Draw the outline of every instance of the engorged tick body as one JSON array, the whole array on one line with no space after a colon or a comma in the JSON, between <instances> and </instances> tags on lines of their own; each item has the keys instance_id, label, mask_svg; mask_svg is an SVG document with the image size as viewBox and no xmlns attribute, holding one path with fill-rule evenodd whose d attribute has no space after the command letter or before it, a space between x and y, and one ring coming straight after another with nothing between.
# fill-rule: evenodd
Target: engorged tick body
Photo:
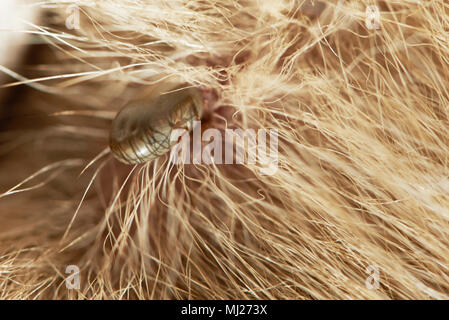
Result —
<instances>
[{"instance_id":1,"label":"engorged tick body","mask_svg":"<svg viewBox=\"0 0 449 320\"><path fill-rule=\"evenodd\" d=\"M146 162L155 159L168 152L177 141L171 141L170 137L173 130L181 128L192 130L194 121L201 118L204 101L201 93L201 89L193 88L177 87L170 92L162 95L151 101L145 100L133 102L126 106L120 111L112 122L110 134L110 148L113 155L120 161L127 164L136 164Z\"/></svg>"}]
</instances>

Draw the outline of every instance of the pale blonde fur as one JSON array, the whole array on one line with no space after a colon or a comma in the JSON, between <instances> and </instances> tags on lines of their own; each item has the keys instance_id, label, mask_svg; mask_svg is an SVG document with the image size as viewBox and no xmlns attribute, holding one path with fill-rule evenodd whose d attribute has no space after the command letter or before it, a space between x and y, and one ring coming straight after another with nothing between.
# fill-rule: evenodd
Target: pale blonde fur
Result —
<instances>
[{"instance_id":1,"label":"pale blonde fur","mask_svg":"<svg viewBox=\"0 0 449 320\"><path fill-rule=\"evenodd\" d=\"M86 0L76 1L80 9L80 29L68 30L65 25L69 2L58 0L49 5L39 2L43 20L31 27L39 41L47 44L48 53L21 78L7 87L34 85L19 103L22 109L49 115L69 109L73 112L43 118L52 119L37 127L18 126L1 131L3 157L0 184L0 298L229 299L449 299L449 189L448 168L449 6L446 0L361 1L284 1L258 0L172 1ZM107 147L108 119L128 101L167 81L180 81L216 90L219 105L227 109L226 124L246 128L278 129L279 133L279 169L275 175L260 175L258 165L168 165L167 156L138 167L122 166L105 153L78 178L83 168ZM65 267L74 264L81 268L81 290L65 289ZM380 8L380 29L367 29L365 10L371 4ZM379 268L379 289L373 290L366 286L369 265ZM38 174L15 189L10 189L34 173ZM223 129L226 123L215 120L209 123Z\"/></svg>"}]
</instances>

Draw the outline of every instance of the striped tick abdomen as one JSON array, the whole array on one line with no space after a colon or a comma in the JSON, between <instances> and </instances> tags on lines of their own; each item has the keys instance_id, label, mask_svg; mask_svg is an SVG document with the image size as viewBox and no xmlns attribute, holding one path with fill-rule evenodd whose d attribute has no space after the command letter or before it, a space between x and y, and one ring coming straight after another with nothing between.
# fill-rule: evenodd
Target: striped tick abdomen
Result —
<instances>
[{"instance_id":1,"label":"striped tick abdomen","mask_svg":"<svg viewBox=\"0 0 449 320\"><path fill-rule=\"evenodd\" d=\"M136 164L146 162L155 159L168 152L177 141L170 141L172 131L176 129L183 129L192 130L194 121L201 118L202 111L204 102L201 93L201 89L195 88L183 88L179 87L170 93L160 95L155 100L149 101L144 100L133 102L126 106L120 111L112 122L109 142L111 151L115 158L124 163L129 164Z\"/></svg>"}]
</instances>

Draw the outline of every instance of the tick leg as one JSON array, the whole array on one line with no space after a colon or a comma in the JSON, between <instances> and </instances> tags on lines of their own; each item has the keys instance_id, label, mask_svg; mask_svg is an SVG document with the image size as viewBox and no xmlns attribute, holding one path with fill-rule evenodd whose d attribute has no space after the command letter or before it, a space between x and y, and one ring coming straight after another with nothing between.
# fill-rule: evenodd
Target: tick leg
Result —
<instances>
[{"instance_id":1,"label":"tick leg","mask_svg":"<svg viewBox=\"0 0 449 320\"><path fill-rule=\"evenodd\" d=\"M178 142L177 140L178 144L182 139L184 136L189 134L189 131L187 127L184 127L185 131L186 130L182 135L178 137Z\"/></svg>"},{"instance_id":2,"label":"tick leg","mask_svg":"<svg viewBox=\"0 0 449 320\"><path fill-rule=\"evenodd\" d=\"M182 120L177 122L176 122L173 127L175 129L184 129L188 131L189 131L189 129L186 123L188 121Z\"/></svg>"},{"instance_id":3,"label":"tick leg","mask_svg":"<svg viewBox=\"0 0 449 320\"><path fill-rule=\"evenodd\" d=\"M173 128L176 127L176 123L175 123L170 119L168 119L169 126Z\"/></svg>"}]
</instances>

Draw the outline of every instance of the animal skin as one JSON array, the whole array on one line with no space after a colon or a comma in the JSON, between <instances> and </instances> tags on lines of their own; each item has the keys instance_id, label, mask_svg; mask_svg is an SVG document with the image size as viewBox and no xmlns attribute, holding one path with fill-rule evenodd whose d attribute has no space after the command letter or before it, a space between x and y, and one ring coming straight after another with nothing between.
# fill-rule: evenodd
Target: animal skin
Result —
<instances>
[{"instance_id":1,"label":"animal skin","mask_svg":"<svg viewBox=\"0 0 449 320\"><path fill-rule=\"evenodd\" d=\"M76 3L56 0L50 5L34 1L38 19L28 25L30 36L20 41L11 30L1 35L18 40L31 54L23 59L8 49L6 56L18 56L19 61L0 65L14 72L7 75L1 90L11 98L0 106L10 111L0 119L0 298L14 299L449 299L449 225L449 132L448 127L449 83L448 8L445 0L409 1L328 0L316 1L287 0L277 1L244 0L188 1L83 0ZM215 106L201 113L201 156L210 156L206 131L214 128L224 138L227 129L258 132L259 128L277 134L276 170L268 175L261 157L241 163L172 163L168 153L136 165L121 164L108 149L111 124L117 113L134 100L156 99L165 93L167 83L184 84L207 91ZM234 143L220 140L214 146L225 149ZM79 270L78 282L68 277Z\"/></svg>"}]
</instances>

